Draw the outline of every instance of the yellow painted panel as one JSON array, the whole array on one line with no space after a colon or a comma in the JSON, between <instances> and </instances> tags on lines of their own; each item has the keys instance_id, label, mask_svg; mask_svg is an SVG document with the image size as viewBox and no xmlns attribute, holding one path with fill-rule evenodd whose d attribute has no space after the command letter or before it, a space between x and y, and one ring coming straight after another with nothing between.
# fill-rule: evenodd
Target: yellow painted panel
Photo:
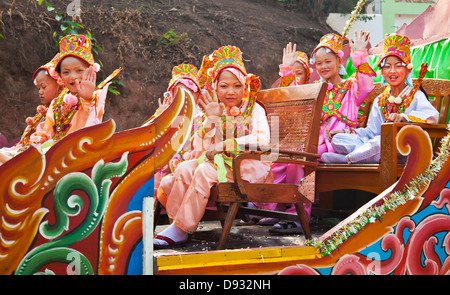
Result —
<instances>
[{"instance_id":1,"label":"yellow painted panel","mask_svg":"<svg viewBox=\"0 0 450 295\"><path fill-rule=\"evenodd\" d=\"M196 268L231 265L244 265L258 263L264 264L287 261L306 260L320 258L320 254L315 247L288 247L286 248L272 248L260 249L238 250L215 251L204 253L194 253L157 256L156 261L157 266L160 271L172 269L183 269Z\"/></svg>"}]
</instances>

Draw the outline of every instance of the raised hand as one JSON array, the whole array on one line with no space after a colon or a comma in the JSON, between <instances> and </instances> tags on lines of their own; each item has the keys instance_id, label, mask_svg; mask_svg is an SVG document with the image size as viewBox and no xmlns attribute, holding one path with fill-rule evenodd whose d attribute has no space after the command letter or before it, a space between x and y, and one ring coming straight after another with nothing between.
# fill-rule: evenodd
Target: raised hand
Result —
<instances>
[{"instance_id":1,"label":"raised hand","mask_svg":"<svg viewBox=\"0 0 450 295\"><path fill-rule=\"evenodd\" d=\"M292 42L289 42L283 50L283 59L282 64L288 66L292 66L295 64L297 56L296 51L296 44L293 44L292 46Z\"/></svg>"},{"instance_id":2,"label":"raised hand","mask_svg":"<svg viewBox=\"0 0 450 295\"><path fill-rule=\"evenodd\" d=\"M221 104L220 104L215 91L214 90L212 98L208 91L202 91L202 96L199 100L199 106L205 111L207 118L216 120L221 116L223 112L223 108Z\"/></svg>"},{"instance_id":3,"label":"raised hand","mask_svg":"<svg viewBox=\"0 0 450 295\"><path fill-rule=\"evenodd\" d=\"M165 92L164 94L164 98L162 104L160 98L158 98L159 110L161 112L162 112L168 108L172 101L172 98L169 92Z\"/></svg>"},{"instance_id":4,"label":"raised hand","mask_svg":"<svg viewBox=\"0 0 450 295\"><path fill-rule=\"evenodd\" d=\"M96 85L95 87L96 77L96 73L93 66L90 66L89 68L85 70L82 78L81 82L76 79L75 81L78 94L80 97L86 100L91 100L93 99L93 95Z\"/></svg>"},{"instance_id":5,"label":"raised hand","mask_svg":"<svg viewBox=\"0 0 450 295\"><path fill-rule=\"evenodd\" d=\"M352 40L350 40L350 44L352 49L354 50L361 49L365 49L367 46L370 40L370 32L361 30L359 36L357 31L355 31L355 38Z\"/></svg>"}]
</instances>

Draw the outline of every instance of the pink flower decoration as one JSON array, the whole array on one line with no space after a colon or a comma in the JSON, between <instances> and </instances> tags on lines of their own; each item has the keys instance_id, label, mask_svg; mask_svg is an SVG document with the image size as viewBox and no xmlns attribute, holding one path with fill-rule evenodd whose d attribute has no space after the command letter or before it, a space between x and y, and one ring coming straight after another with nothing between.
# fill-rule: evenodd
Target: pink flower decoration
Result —
<instances>
[{"instance_id":1,"label":"pink flower decoration","mask_svg":"<svg viewBox=\"0 0 450 295\"><path fill-rule=\"evenodd\" d=\"M33 119L32 117L27 117L26 120L27 125L32 125L34 120Z\"/></svg>"},{"instance_id":2,"label":"pink flower decoration","mask_svg":"<svg viewBox=\"0 0 450 295\"><path fill-rule=\"evenodd\" d=\"M338 56L338 57L342 58L344 56L344 52L341 50L339 50L337 54Z\"/></svg>"},{"instance_id":3,"label":"pink flower decoration","mask_svg":"<svg viewBox=\"0 0 450 295\"><path fill-rule=\"evenodd\" d=\"M46 112L46 108L42 105L39 105L37 108L37 112L41 113L42 114Z\"/></svg>"},{"instance_id":4,"label":"pink flower decoration","mask_svg":"<svg viewBox=\"0 0 450 295\"><path fill-rule=\"evenodd\" d=\"M71 106L74 106L78 104L78 98L75 96L71 94L66 94L63 99L65 103Z\"/></svg>"},{"instance_id":5,"label":"pink flower decoration","mask_svg":"<svg viewBox=\"0 0 450 295\"><path fill-rule=\"evenodd\" d=\"M97 72L100 70L100 65L98 63L94 63L93 68L94 66L94 71Z\"/></svg>"},{"instance_id":6,"label":"pink flower decoration","mask_svg":"<svg viewBox=\"0 0 450 295\"><path fill-rule=\"evenodd\" d=\"M93 122L93 124L99 124L99 120L98 119L94 119Z\"/></svg>"},{"instance_id":7,"label":"pink flower decoration","mask_svg":"<svg viewBox=\"0 0 450 295\"><path fill-rule=\"evenodd\" d=\"M230 113L232 116L238 116L240 113L240 111L238 107L237 106L233 106L232 108L231 106Z\"/></svg>"},{"instance_id":8,"label":"pink flower decoration","mask_svg":"<svg viewBox=\"0 0 450 295\"><path fill-rule=\"evenodd\" d=\"M327 91L328 90L332 90L333 88L333 84L332 83L328 83Z\"/></svg>"},{"instance_id":9,"label":"pink flower decoration","mask_svg":"<svg viewBox=\"0 0 450 295\"><path fill-rule=\"evenodd\" d=\"M50 68L49 72L52 77L57 77L58 75L55 69L56 68Z\"/></svg>"}]
</instances>

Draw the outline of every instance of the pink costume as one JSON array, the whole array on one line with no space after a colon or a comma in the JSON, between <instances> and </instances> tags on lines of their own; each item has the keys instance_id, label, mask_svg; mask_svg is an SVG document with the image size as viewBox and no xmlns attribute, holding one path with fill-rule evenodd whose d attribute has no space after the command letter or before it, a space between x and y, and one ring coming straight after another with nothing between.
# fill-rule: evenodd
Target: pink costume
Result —
<instances>
[{"instance_id":1,"label":"pink costume","mask_svg":"<svg viewBox=\"0 0 450 295\"><path fill-rule=\"evenodd\" d=\"M166 208L169 217L173 219L173 224L187 233L194 233L205 211L209 198L211 186L220 182L233 181L231 166L232 157L226 154L237 155L242 151L241 147L248 145L268 145L270 140L270 132L264 109L256 103L256 93L259 89L259 79L246 74L242 61L242 54L238 48L229 46L219 48L213 55L215 61L213 81L216 81L221 70L228 70L235 74L242 83L250 88L250 94L248 99L244 98L237 114L232 110L235 115L231 115L226 109L212 130L206 134L203 123L195 134L193 139L194 151L201 151L201 156L197 159L185 161L178 164L171 180L171 185L163 186L164 193L167 195ZM251 182L264 182L270 170L270 163L251 160L243 160L241 167L241 173L244 180ZM210 145L218 143L224 141L226 145L226 153L216 154L213 161L208 161L204 153ZM225 136L231 134L235 136Z\"/></svg>"},{"instance_id":2,"label":"pink costume","mask_svg":"<svg viewBox=\"0 0 450 295\"><path fill-rule=\"evenodd\" d=\"M335 130L355 128L359 125L358 118L358 111L360 106L374 88L372 76L374 75L373 70L367 65L368 59L367 50L352 50L351 55L353 66L357 69L356 73L346 80L336 85L329 85L323 108L322 119L322 123L320 128L318 154L322 154L325 152L335 152L328 138L328 134L331 130Z\"/></svg>"},{"instance_id":3,"label":"pink costume","mask_svg":"<svg viewBox=\"0 0 450 295\"><path fill-rule=\"evenodd\" d=\"M93 94L92 100L87 100L71 94L66 87L57 98L53 99L47 112L44 126L41 126L31 137L42 144L41 148L45 151L53 145L57 141L61 139L65 136L78 130L87 127L100 123L102 120L104 112L104 107L110 81L122 70L119 68L98 85ZM62 61L69 56L73 56L86 62L88 65L93 67L96 72L100 69L99 65L95 63L91 50L92 45L90 39L83 35L72 34L62 38L59 43L60 49L59 57L55 64L55 69L58 69Z\"/></svg>"},{"instance_id":4,"label":"pink costume","mask_svg":"<svg viewBox=\"0 0 450 295\"><path fill-rule=\"evenodd\" d=\"M83 101L79 99L76 105L72 106L71 104L64 101L64 96L66 96L68 91L65 89L60 96L52 100L49 108L46 114L45 123L40 125L36 128L36 132L31 135L30 139L35 142L42 144L50 140L49 145L61 139L65 136L78 130L87 127L100 123L104 113L104 108L106 97L108 90L108 83L105 87L94 92L95 99L91 101ZM67 109L71 109L71 112L63 114L60 118L57 114L59 110L64 108L68 105ZM44 151L49 147L45 144L43 147Z\"/></svg>"},{"instance_id":5,"label":"pink costume","mask_svg":"<svg viewBox=\"0 0 450 295\"><path fill-rule=\"evenodd\" d=\"M174 219L174 223L180 228L189 233L194 232L204 213L209 197L211 187L215 184L219 182L218 168L216 162L207 161L200 164L199 158L179 163L170 181L169 185L162 183L163 189L167 196L166 210L169 216ZM247 134L234 139L237 144L241 146L248 144L269 144L270 132L264 109L256 103L251 114L250 122L244 126L243 134ZM270 163L251 160L246 160L242 162L241 171L243 179L250 182L264 182L268 174L270 167ZM206 150L210 143L206 137L202 139L199 131L195 136L194 142L201 142L203 146L203 151ZM229 165L226 165L226 181L233 181L232 172Z\"/></svg>"},{"instance_id":6,"label":"pink costume","mask_svg":"<svg viewBox=\"0 0 450 295\"><path fill-rule=\"evenodd\" d=\"M182 84L192 91L192 93L200 93L200 86L198 82L198 71L195 66L188 64L181 64L172 68L172 77L170 81L165 95L169 95L173 99L174 95L173 91L178 84ZM156 195L163 193L161 190L158 194L158 187L160 187L162 180L167 176L166 183L172 176L173 173L168 174L169 167L171 172L173 172L178 162L185 160L190 159L191 144L191 140L188 140L185 145L172 159L169 164L154 174L154 186ZM201 112L196 105L196 113L194 119L191 135L191 137L201 122L204 115L202 110ZM154 115L143 125L152 120L161 114L159 107ZM164 206L165 204L165 195L160 197L162 198L157 197Z\"/></svg>"},{"instance_id":7,"label":"pink costume","mask_svg":"<svg viewBox=\"0 0 450 295\"><path fill-rule=\"evenodd\" d=\"M377 75L368 64L368 55L366 49L352 49L350 56L354 67L356 68L356 73L351 76L346 80L334 85L329 84L324 102L322 116L319 138L318 154L322 154L325 152L335 152L328 138L328 133L332 130L338 130L354 128L358 127L358 109L368 95L374 88L372 77ZM325 48L328 52L332 52L342 59L343 55L342 46L345 38L337 34L331 33L322 37L319 44L313 51L311 59L313 64L315 61L315 52L320 48ZM339 70L340 75L346 74L345 70L342 66Z\"/></svg>"}]
</instances>

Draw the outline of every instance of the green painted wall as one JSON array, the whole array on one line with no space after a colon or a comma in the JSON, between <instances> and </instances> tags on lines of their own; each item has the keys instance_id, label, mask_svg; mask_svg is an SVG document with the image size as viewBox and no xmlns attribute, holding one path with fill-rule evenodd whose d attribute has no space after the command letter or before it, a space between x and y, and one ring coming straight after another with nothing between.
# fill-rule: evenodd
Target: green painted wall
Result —
<instances>
[{"instance_id":1,"label":"green painted wall","mask_svg":"<svg viewBox=\"0 0 450 295\"><path fill-rule=\"evenodd\" d=\"M401 14L418 15L425 11L428 6L433 5L435 2L431 0L381 0L381 7L383 22L383 35L395 32L395 17L397 14Z\"/></svg>"}]
</instances>

